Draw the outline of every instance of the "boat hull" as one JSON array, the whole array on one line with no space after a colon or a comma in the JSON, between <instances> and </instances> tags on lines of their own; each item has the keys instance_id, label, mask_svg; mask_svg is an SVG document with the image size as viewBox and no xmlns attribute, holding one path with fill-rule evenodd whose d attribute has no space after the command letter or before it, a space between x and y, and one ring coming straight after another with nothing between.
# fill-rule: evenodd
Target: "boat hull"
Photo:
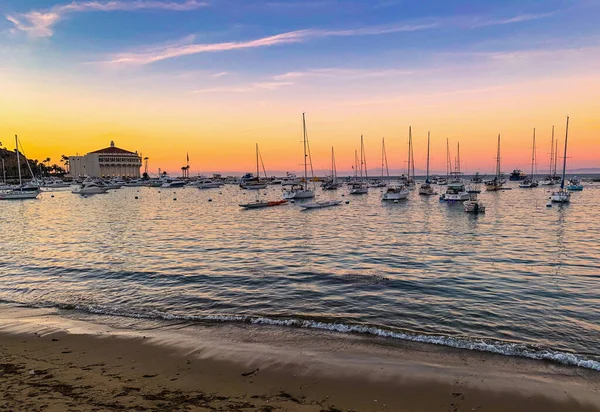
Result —
<instances>
[{"instance_id":1,"label":"boat hull","mask_svg":"<svg viewBox=\"0 0 600 412\"><path fill-rule=\"evenodd\" d=\"M103 194L107 192L108 188L102 187L94 187L92 188L88 188L77 190L72 191L73 194L86 195L99 194Z\"/></svg>"},{"instance_id":2,"label":"boat hull","mask_svg":"<svg viewBox=\"0 0 600 412\"><path fill-rule=\"evenodd\" d=\"M0 200L20 200L35 199L39 196L39 192L35 191L10 191L12 192L0 193Z\"/></svg>"},{"instance_id":3,"label":"boat hull","mask_svg":"<svg viewBox=\"0 0 600 412\"><path fill-rule=\"evenodd\" d=\"M278 200L280 201L260 202L245 204L240 204L239 206L246 209L254 209L270 207L278 206L281 205L286 204L289 202L286 200Z\"/></svg>"},{"instance_id":4,"label":"boat hull","mask_svg":"<svg viewBox=\"0 0 600 412\"><path fill-rule=\"evenodd\" d=\"M314 192L311 190L299 190L297 191L288 191L283 193L284 200L285 199L305 199L314 198Z\"/></svg>"},{"instance_id":5,"label":"boat hull","mask_svg":"<svg viewBox=\"0 0 600 412\"><path fill-rule=\"evenodd\" d=\"M463 201L464 210L465 212L470 213L485 213L485 205L478 201L473 201L469 200L464 202Z\"/></svg>"},{"instance_id":6,"label":"boat hull","mask_svg":"<svg viewBox=\"0 0 600 412\"><path fill-rule=\"evenodd\" d=\"M551 202L556 203L569 203L570 201L570 193L565 191L562 191L558 192L553 192L550 198Z\"/></svg>"},{"instance_id":7,"label":"boat hull","mask_svg":"<svg viewBox=\"0 0 600 412\"><path fill-rule=\"evenodd\" d=\"M306 210L311 209L315 209L331 207L340 205L342 202L338 200L336 201L329 201L321 202L309 203L301 206L302 208Z\"/></svg>"}]
</instances>

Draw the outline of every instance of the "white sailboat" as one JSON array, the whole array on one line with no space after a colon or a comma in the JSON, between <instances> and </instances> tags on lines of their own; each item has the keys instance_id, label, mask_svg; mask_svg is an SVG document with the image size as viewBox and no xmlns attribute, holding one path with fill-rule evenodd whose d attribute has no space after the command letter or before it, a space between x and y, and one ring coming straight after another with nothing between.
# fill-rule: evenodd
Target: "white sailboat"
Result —
<instances>
[{"instance_id":1,"label":"white sailboat","mask_svg":"<svg viewBox=\"0 0 600 412\"><path fill-rule=\"evenodd\" d=\"M304 112L302 116L303 128L303 137L304 159L304 180L302 185L293 185L290 189L283 192L284 199L305 199L314 198L314 190L308 189L308 166L307 161L310 160L311 172L314 181L314 176L312 166L312 161L307 150L309 151L308 141L306 127L305 114Z\"/></svg>"},{"instance_id":2,"label":"white sailboat","mask_svg":"<svg viewBox=\"0 0 600 412\"><path fill-rule=\"evenodd\" d=\"M24 186L22 180L20 161L19 143L17 135L15 135L16 152L17 160L17 164L19 180L19 186L16 188L6 192L0 194L0 200L19 200L34 199L38 197L39 193L39 187L32 190L24 190Z\"/></svg>"},{"instance_id":3,"label":"white sailboat","mask_svg":"<svg viewBox=\"0 0 600 412\"><path fill-rule=\"evenodd\" d=\"M381 177L379 180L375 180L370 183L370 187L379 188L383 188L388 186L387 180L384 180L384 170L386 173L387 178L389 181L389 169L387 160L387 156L385 146L385 138L382 138L381 166Z\"/></svg>"},{"instance_id":4,"label":"white sailboat","mask_svg":"<svg viewBox=\"0 0 600 412\"><path fill-rule=\"evenodd\" d=\"M438 178L437 180L437 184L440 185L447 185L450 180L451 165L451 161L449 147L449 140L447 137L446 158L446 177L444 178Z\"/></svg>"},{"instance_id":5,"label":"white sailboat","mask_svg":"<svg viewBox=\"0 0 600 412\"><path fill-rule=\"evenodd\" d=\"M498 142L496 162L496 172L495 176L492 180L485 182L486 190L489 191L498 191L503 189L504 182L501 175L500 150L500 133L498 136Z\"/></svg>"},{"instance_id":6,"label":"white sailboat","mask_svg":"<svg viewBox=\"0 0 600 412\"><path fill-rule=\"evenodd\" d=\"M364 142L362 134L361 136L361 145L360 164L358 161L356 151L355 154L355 159L357 164L355 170L355 178L358 179L358 172L360 172L360 179L350 184L349 194L357 195L362 194L368 194L368 177L366 161L366 157L364 149ZM364 171L364 181L363 178L363 169Z\"/></svg>"},{"instance_id":7,"label":"white sailboat","mask_svg":"<svg viewBox=\"0 0 600 412\"><path fill-rule=\"evenodd\" d=\"M453 172L450 172L450 183L462 183L464 179L463 173L461 171L460 164L460 144L458 141L457 146L457 156L455 160L455 168Z\"/></svg>"},{"instance_id":8,"label":"white sailboat","mask_svg":"<svg viewBox=\"0 0 600 412\"><path fill-rule=\"evenodd\" d=\"M259 161L260 155L259 151L258 144L256 144L256 177L252 177L244 180L244 182L240 184L240 188L248 190L259 190L267 188L267 181L260 181L259 166ZM264 170L264 163L263 165L263 172L265 172L265 179L266 177L266 173Z\"/></svg>"},{"instance_id":9,"label":"white sailboat","mask_svg":"<svg viewBox=\"0 0 600 412\"><path fill-rule=\"evenodd\" d=\"M423 195L427 196L434 195L435 193L430 181L429 177L430 161L430 132L428 132L428 136L427 157L426 178L425 182L420 185L419 190L419 195Z\"/></svg>"},{"instance_id":10,"label":"white sailboat","mask_svg":"<svg viewBox=\"0 0 600 412\"><path fill-rule=\"evenodd\" d=\"M535 147L536 142L535 127L533 130L533 145L532 152L531 171L531 175L525 178L519 185L520 188L534 188L539 186L538 182L534 179L535 175L536 150L536 145Z\"/></svg>"},{"instance_id":11,"label":"white sailboat","mask_svg":"<svg viewBox=\"0 0 600 412\"><path fill-rule=\"evenodd\" d=\"M555 136L554 132L556 127L552 126L552 132L551 147L549 169L549 174L544 177L544 179L539 183L544 186L552 186L556 184L560 179L557 175L557 169L558 147L558 139L555 140Z\"/></svg>"},{"instance_id":12,"label":"white sailboat","mask_svg":"<svg viewBox=\"0 0 600 412\"><path fill-rule=\"evenodd\" d=\"M331 175L329 179L322 185L322 189L325 190L337 190L340 186L339 182L337 180L337 173L335 161L334 149L332 146L331 152L332 158L331 171Z\"/></svg>"},{"instance_id":13,"label":"white sailboat","mask_svg":"<svg viewBox=\"0 0 600 412\"><path fill-rule=\"evenodd\" d=\"M571 194L565 187L565 180L566 166L567 154L568 132L569 122L569 118L567 115L566 126L566 130L564 150L563 169L561 182L559 190L552 193L550 199L553 203L570 203Z\"/></svg>"}]
</instances>

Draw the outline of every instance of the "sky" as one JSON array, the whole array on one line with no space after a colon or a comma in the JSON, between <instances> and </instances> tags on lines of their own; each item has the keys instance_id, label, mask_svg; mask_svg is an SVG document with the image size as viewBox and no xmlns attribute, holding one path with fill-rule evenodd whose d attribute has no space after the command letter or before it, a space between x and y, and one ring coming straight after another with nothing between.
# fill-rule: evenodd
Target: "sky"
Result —
<instances>
[{"instance_id":1,"label":"sky","mask_svg":"<svg viewBox=\"0 0 600 412\"><path fill-rule=\"evenodd\" d=\"M19 135L28 157L58 161L61 155L82 154L108 146L110 142L148 157L151 173L161 168L177 173L189 154L191 174L254 171L256 142L268 171L299 171L302 160L302 112L305 116L314 169L327 169L331 163L331 148L335 147L336 165L341 172L350 170L363 134L368 168L375 169L381 166L381 140L385 136L388 165L393 171L406 169L408 130L412 126L416 169L425 169L428 130L431 134L431 169L441 171L446 169L446 138L454 160L459 142L462 171L494 171L497 136L502 135L502 170L530 169L534 127L539 170L549 162L551 131L554 124L562 153L566 116L570 115L568 169L600 166L600 0L109 0L0 0L0 143L12 148L15 133Z\"/></svg>"}]
</instances>

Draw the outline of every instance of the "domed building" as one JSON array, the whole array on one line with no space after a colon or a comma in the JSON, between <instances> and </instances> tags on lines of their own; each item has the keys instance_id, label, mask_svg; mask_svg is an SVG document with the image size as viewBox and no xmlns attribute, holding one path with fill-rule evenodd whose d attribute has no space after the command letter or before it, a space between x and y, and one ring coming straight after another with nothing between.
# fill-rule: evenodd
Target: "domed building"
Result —
<instances>
[{"instance_id":1,"label":"domed building","mask_svg":"<svg viewBox=\"0 0 600 412\"><path fill-rule=\"evenodd\" d=\"M87 176L92 177L116 177L139 178L142 164L142 159L140 154L116 147L112 140L109 147L91 152L83 156L69 156L70 175L73 177Z\"/></svg>"}]
</instances>

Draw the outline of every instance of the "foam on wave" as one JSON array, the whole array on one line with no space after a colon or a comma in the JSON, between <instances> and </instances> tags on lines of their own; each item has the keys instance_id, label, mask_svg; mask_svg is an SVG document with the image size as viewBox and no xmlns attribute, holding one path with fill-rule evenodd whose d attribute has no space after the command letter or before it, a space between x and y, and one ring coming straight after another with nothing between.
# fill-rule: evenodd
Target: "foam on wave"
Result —
<instances>
[{"instance_id":1,"label":"foam on wave","mask_svg":"<svg viewBox=\"0 0 600 412\"><path fill-rule=\"evenodd\" d=\"M487 352L508 356L512 356L551 361L570 366L575 366L600 371L600 361L589 359L573 353L549 350L521 344L498 341L439 335L425 335L389 330L371 326L355 324L334 323L312 320L294 319L284 318L280 319L265 317L230 315L204 315L200 316L171 314L158 311L146 312L130 312L108 309L100 306L82 305L57 305L63 309L73 309L95 314L151 319L174 320L202 322L229 322L248 323L258 325L269 325L323 330L341 333L357 333L424 343L446 346L455 348Z\"/></svg>"}]
</instances>

